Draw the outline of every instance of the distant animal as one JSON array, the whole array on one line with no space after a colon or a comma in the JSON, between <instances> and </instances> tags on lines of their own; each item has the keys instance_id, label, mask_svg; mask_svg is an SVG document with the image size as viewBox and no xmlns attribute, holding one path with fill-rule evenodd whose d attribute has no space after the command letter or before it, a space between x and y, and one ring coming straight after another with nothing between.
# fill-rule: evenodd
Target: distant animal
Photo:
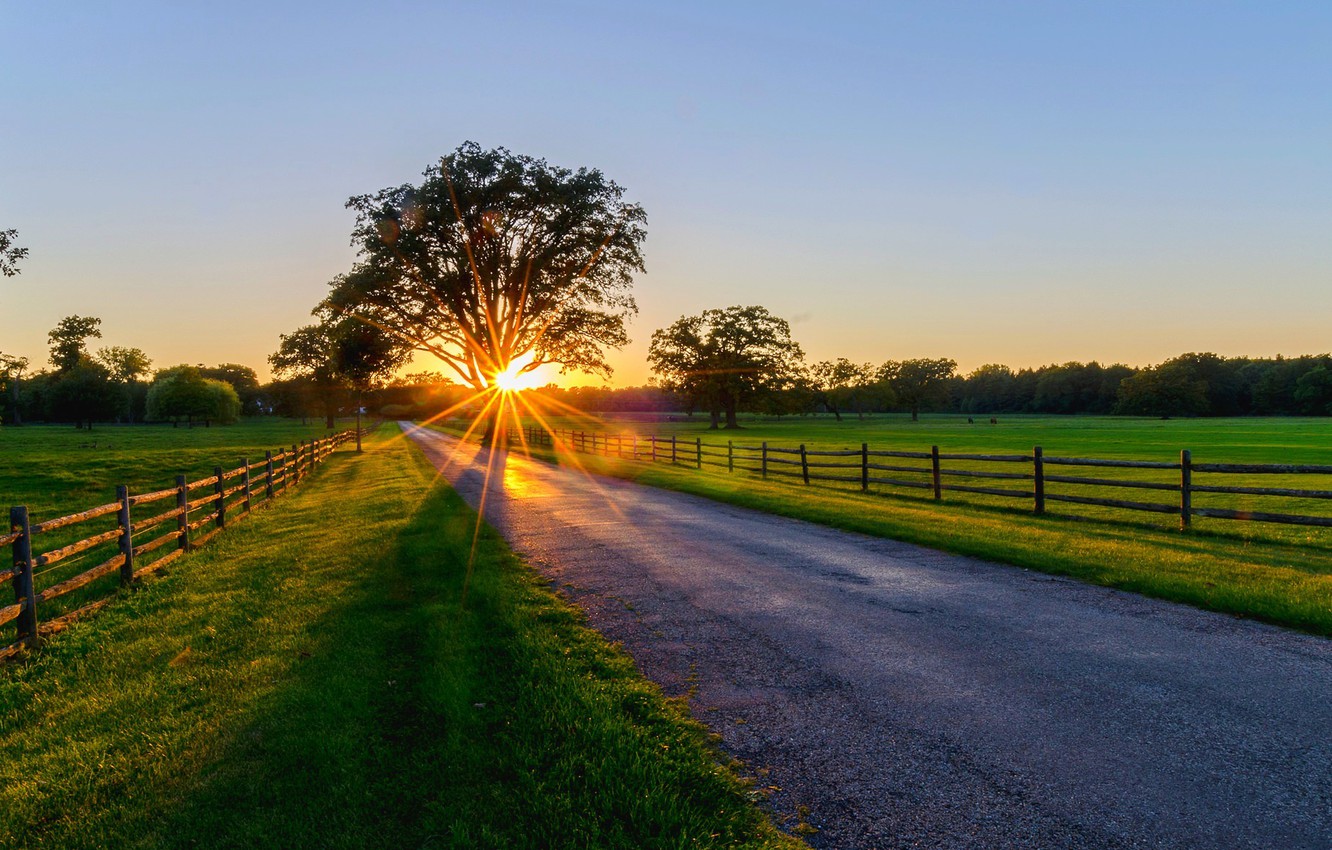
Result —
<instances>
[{"instance_id":1,"label":"distant animal","mask_svg":"<svg viewBox=\"0 0 1332 850\"><path fill-rule=\"evenodd\" d=\"M989 419L989 421L991 425L997 425L997 419L993 417Z\"/></svg>"},{"instance_id":2,"label":"distant animal","mask_svg":"<svg viewBox=\"0 0 1332 850\"><path fill-rule=\"evenodd\" d=\"M967 421L969 425L970 424L974 424L974 420L972 417L968 417Z\"/></svg>"}]
</instances>

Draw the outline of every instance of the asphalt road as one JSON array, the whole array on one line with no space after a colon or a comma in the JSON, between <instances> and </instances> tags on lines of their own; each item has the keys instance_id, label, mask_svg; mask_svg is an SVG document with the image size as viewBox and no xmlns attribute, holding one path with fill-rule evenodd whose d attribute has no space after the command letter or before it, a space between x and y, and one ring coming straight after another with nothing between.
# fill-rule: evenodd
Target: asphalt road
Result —
<instances>
[{"instance_id":1,"label":"asphalt road","mask_svg":"<svg viewBox=\"0 0 1332 850\"><path fill-rule=\"evenodd\" d=\"M770 803L779 821L807 806L811 846L833 848L1332 848L1332 641L1006 566L829 529L617 480L591 477L498 451L484 514L530 562L587 612L593 626L628 649L644 673L671 694L691 693L690 706L772 792ZM487 453L432 432L406 427L439 469L474 507L484 488Z\"/></svg>"}]
</instances>

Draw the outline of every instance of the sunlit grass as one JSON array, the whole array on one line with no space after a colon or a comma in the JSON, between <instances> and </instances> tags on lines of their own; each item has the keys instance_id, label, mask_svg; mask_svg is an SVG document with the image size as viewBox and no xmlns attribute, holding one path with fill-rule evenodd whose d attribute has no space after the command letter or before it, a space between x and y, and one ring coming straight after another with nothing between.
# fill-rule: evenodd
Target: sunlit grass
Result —
<instances>
[{"instance_id":1,"label":"sunlit grass","mask_svg":"<svg viewBox=\"0 0 1332 850\"><path fill-rule=\"evenodd\" d=\"M760 847L785 845L683 711L637 674L629 660L593 632L484 526L474 542L475 516L412 448L382 430L363 456L339 453L299 489L81 625L56 637L27 663L0 669L0 731L10 746L0 764L0 846L67 848L136 847ZM466 607L459 601L468 562L473 570Z\"/></svg>"}]
</instances>

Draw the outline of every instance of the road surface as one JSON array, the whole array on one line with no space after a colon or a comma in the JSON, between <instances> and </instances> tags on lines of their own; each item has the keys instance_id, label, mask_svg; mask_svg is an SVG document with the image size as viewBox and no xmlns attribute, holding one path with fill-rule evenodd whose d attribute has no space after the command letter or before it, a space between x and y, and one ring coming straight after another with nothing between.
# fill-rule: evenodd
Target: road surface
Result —
<instances>
[{"instance_id":1,"label":"road surface","mask_svg":"<svg viewBox=\"0 0 1332 850\"><path fill-rule=\"evenodd\" d=\"M1332 641L1042 574L822 527L612 479L594 477L497 451L484 515L528 561L589 614L592 625L627 648L643 672L671 694L691 694L690 707L767 788L778 821L805 808L817 848L1332 848ZM403 426L472 506L480 504L488 453L474 446L407 424Z\"/></svg>"}]
</instances>

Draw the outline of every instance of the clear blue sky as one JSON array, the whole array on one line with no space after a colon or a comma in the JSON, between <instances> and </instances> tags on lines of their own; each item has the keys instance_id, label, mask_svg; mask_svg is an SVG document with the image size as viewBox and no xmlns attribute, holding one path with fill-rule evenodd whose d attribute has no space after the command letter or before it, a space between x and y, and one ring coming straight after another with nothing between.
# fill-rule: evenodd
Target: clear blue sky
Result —
<instances>
[{"instance_id":1,"label":"clear blue sky","mask_svg":"<svg viewBox=\"0 0 1332 850\"><path fill-rule=\"evenodd\" d=\"M46 359L46 331L68 313L101 316L106 343L142 347L159 364L241 361L262 371L279 335L307 322L329 279L350 266L348 196L416 180L428 163L468 139L607 173L648 209L647 274L638 280L634 344L616 357L616 383L642 383L651 331L704 308L760 302L789 320L811 359L953 356L965 370L991 361L1023 366L1076 359L1147 364L1191 349L1254 355L1313 353L1332 349L1332 3L621 3L0 3L0 229L17 228L30 253L19 278L0 279L0 351Z\"/></svg>"}]
</instances>

